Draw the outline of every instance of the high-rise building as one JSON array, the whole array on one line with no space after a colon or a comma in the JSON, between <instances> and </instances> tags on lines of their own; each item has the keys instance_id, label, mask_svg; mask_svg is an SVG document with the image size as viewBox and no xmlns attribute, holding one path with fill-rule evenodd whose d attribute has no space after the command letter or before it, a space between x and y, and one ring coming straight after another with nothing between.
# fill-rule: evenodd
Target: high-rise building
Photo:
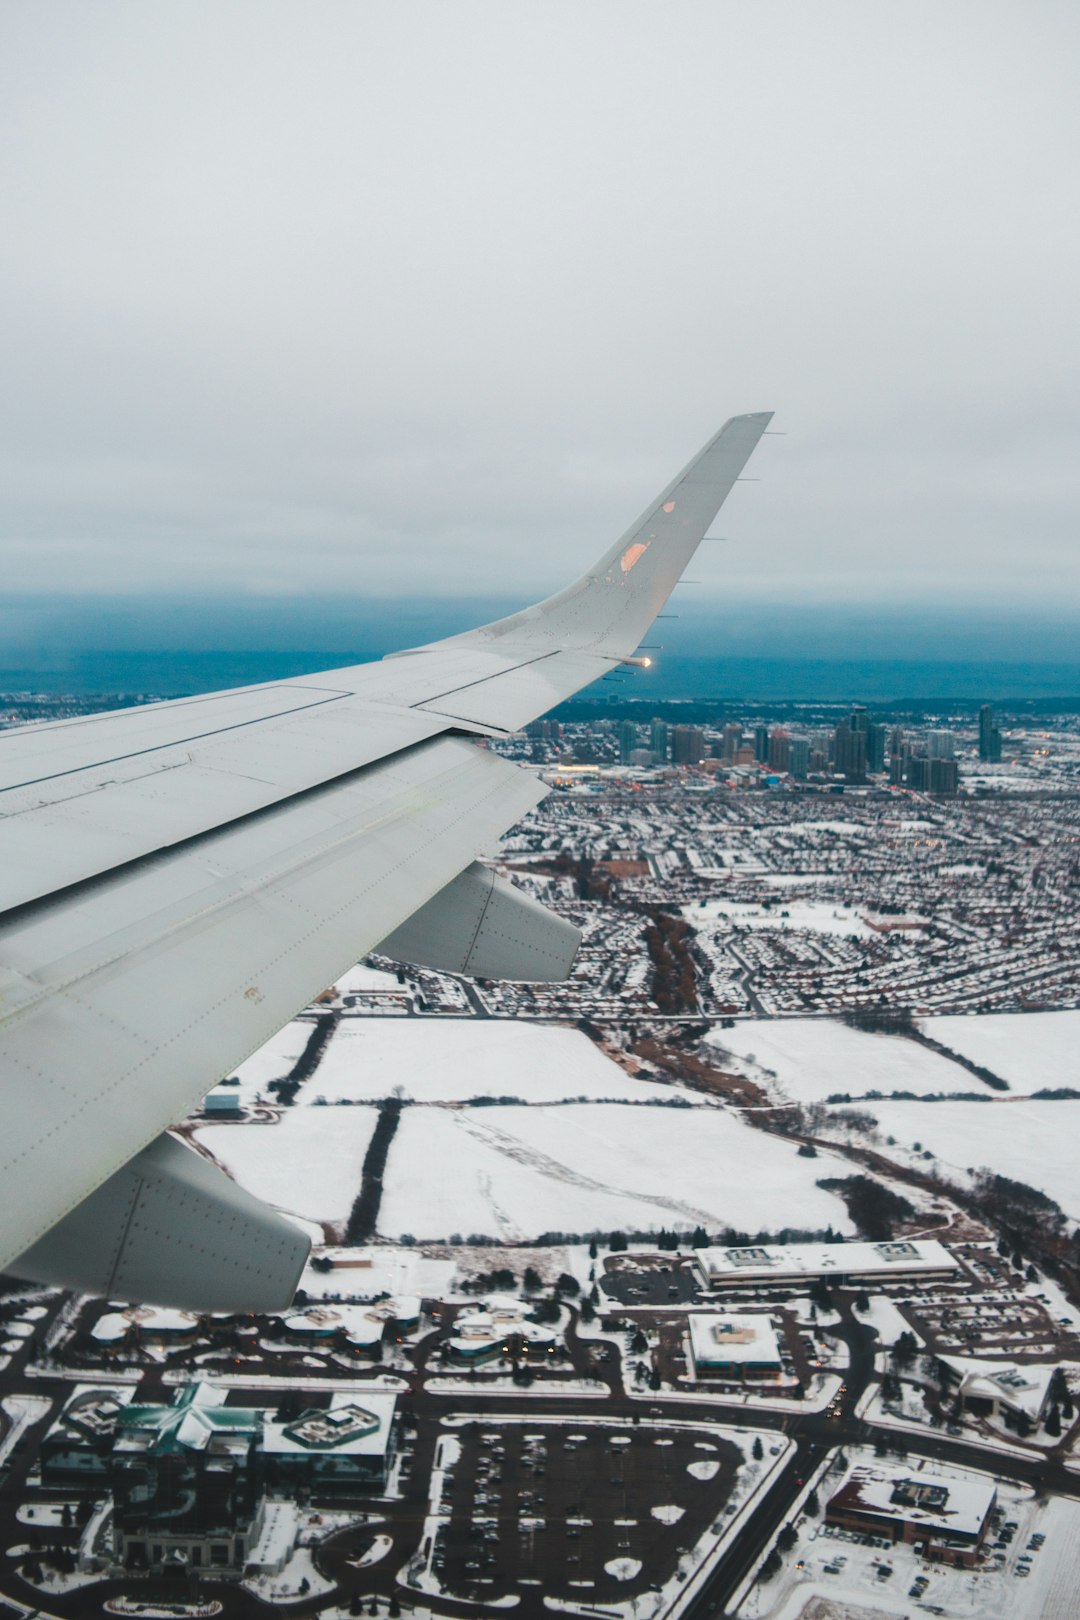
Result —
<instances>
[{"instance_id":1,"label":"high-rise building","mask_svg":"<svg viewBox=\"0 0 1080 1620\"><path fill-rule=\"evenodd\" d=\"M938 729L929 731L927 737L927 747L928 757L933 760L953 760L955 753L955 736L950 730Z\"/></svg>"},{"instance_id":2,"label":"high-rise building","mask_svg":"<svg viewBox=\"0 0 1080 1620\"><path fill-rule=\"evenodd\" d=\"M654 718L650 727L650 748L655 760L660 763L668 758L668 726L662 719Z\"/></svg>"},{"instance_id":3,"label":"high-rise building","mask_svg":"<svg viewBox=\"0 0 1080 1620\"><path fill-rule=\"evenodd\" d=\"M866 731L867 769L871 772L882 772L885 768L887 728L884 724L870 723Z\"/></svg>"},{"instance_id":4,"label":"high-rise building","mask_svg":"<svg viewBox=\"0 0 1080 1620\"><path fill-rule=\"evenodd\" d=\"M789 742L789 761L788 768L791 776L798 780L803 780L809 775L811 754L811 747L809 738L793 736Z\"/></svg>"},{"instance_id":5,"label":"high-rise building","mask_svg":"<svg viewBox=\"0 0 1080 1620\"><path fill-rule=\"evenodd\" d=\"M726 762L730 763L735 760L738 750L742 743L743 731L741 724L729 723L723 727L721 758Z\"/></svg>"},{"instance_id":6,"label":"high-rise building","mask_svg":"<svg viewBox=\"0 0 1080 1620\"><path fill-rule=\"evenodd\" d=\"M833 759L836 772L843 775L850 781L861 781L865 779L867 765L866 750L866 734L864 730L853 730L847 722L840 722L833 735Z\"/></svg>"},{"instance_id":7,"label":"high-rise building","mask_svg":"<svg viewBox=\"0 0 1080 1620\"><path fill-rule=\"evenodd\" d=\"M905 774L907 785L914 790L923 792L930 791L931 783L930 773L931 761L923 755L909 757Z\"/></svg>"},{"instance_id":8,"label":"high-rise building","mask_svg":"<svg viewBox=\"0 0 1080 1620\"><path fill-rule=\"evenodd\" d=\"M790 736L786 730L778 728L772 732L769 740L768 763L771 770L778 772L788 772L790 760Z\"/></svg>"},{"instance_id":9,"label":"high-rise building","mask_svg":"<svg viewBox=\"0 0 1080 1620\"><path fill-rule=\"evenodd\" d=\"M630 756L639 746L639 739L638 726L633 721L623 721L619 727L619 755L621 763L628 763Z\"/></svg>"},{"instance_id":10,"label":"high-rise building","mask_svg":"<svg viewBox=\"0 0 1080 1620\"><path fill-rule=\"evenodd\" d=\"M705 756L705 736L702 728L691 726L675 726L672 731L672 759L675 764L692 765L701 763Z\"/></svg>"},{"instance_id":11,"label":"high-rise building","mask_svg":"<svg viewBox=\"0 0 1080 1620\"><path fill-rule=\"evenodd\" d=\"M988 762L1001 762L1001 734L994 724L994 712L991 705L983 704L979 711L979 745L978 750L980 760Z\"/></svg>"},{"instance_id":12,"label":"high-rise building","mask_svg":"<svg viewBox=\"0 0 1080 1620\"><path fill-rule=\"evenodd\" d=\"M768 759L769 735L769 729L767 725L758 723L754 728L754 750L755 760L760 763L766 763Z\"/></svg>"},{"instance_id":13,"label":"high-rise building","mask_svg":"<svg viewBox=\"0 0 1080 1620\"><path fill-rule=\"evenodd\" d=\"M932 757L928 760L929 768L929 791L936 794L955 795L958 791L958 767L955 759Z\"/></svg>"}]
</instances>

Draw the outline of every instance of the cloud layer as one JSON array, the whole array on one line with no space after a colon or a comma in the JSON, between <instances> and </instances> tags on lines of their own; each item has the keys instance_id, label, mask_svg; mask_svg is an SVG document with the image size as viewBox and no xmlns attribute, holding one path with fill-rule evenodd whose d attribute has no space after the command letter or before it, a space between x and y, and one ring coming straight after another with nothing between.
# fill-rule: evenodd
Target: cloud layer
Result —
<instances>
[{"instance_id":1,"label":"cloud layer","mask_svg":"<svg viewBox=\"0 0 1080 1620\"><path fill-rule=\"evenodd\" d=\"M0 548L8 594L247 596L452 594L527 598L558 585L608 542L729 413L772 407L787 437L766 439L720 522L735 544L711 548L698 571L710 602L1059 604L1079 597L1078 176L1080 13L1066 4L771 4L550 0L542 5L165 0L156 4L8 6L0 19L0 272L6 383L0 402Z\"/></svg>"}]
</instances>

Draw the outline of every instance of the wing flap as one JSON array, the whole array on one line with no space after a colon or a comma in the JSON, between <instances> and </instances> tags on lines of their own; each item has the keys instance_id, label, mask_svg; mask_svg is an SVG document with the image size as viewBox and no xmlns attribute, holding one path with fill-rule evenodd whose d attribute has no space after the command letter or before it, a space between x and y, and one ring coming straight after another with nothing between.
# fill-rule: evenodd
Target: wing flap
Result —
<instances>
[{"instance_id":1,"label":"wing flap","mask_svg":"<svg viewBox=\"0 0 1080 1620\"><path fill-rule=\"evenodd\" d=\"M0 927L0 1061L7 1080L0 1098L0 1159L6 1207L0 1270L177 1119L326 986L381 941L489 847L544 794L536 780L470 742L442 737L81 890L24 909Z\"/></svg>"},{"instance_id":2,"label":"wing flap","mask_svg":"<svg viewBox=\"0 0 1080 1620\"><path fill-rule=\"evenodd\" d=\"M311 1247L303 1232L241 1188L193 1150L165 1134L108 1179L11 1266L16 1275L109 1298L142 1303L159 1303L200 1312L264 1312L283 1309L292 1301Z\"/></svg>"}]
</instances>

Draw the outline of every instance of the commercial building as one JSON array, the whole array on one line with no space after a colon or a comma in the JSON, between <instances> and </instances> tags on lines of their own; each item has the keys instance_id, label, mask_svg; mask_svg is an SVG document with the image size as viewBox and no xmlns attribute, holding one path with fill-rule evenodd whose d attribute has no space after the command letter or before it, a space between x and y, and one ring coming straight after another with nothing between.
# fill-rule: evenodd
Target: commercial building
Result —
<instances>
[{"instance_id":1,"label":"commercial building","mask_svg":"<svg viewBox=\"0 0 1080 1620\"><path fill-rule=\"evenodd\" d=\"M826 1506L826 1522L845 1528L919 1546L927 1557L963 1565L975 1564L996 1503L996 1489L991 1481L945 1477L922 1471L903 1471L874 1464L856 1465Z\"/></svg>"},{"instance_id":2,"label":"commercial building","mask_svg":"<svg viewBox=\"0 0 1080 1620\"><path fill-rule=\"evenodd\" d=\"M705 756L705 735L702 728L691 726L674 726L672 733L672 759L675 764L691 765L700 764Z\"/></svg>"},{"instance_id":3,"label":"commercial building","mask_svg":"<svg viewBox=\"0 0 1080 1620\"><path fill-rule=\"evenodd\" d=\"M154 1571L207 1569L223 1573L241 1573L261 1527L262 1499L257 1455L263 1416L257 1409L225 1406L227 1391L199 1382L180 1390L170 1406L130 1404L117 1414L110 1469L114 1508L114 1552L122 1567Z\"/></svg>"},{"instance_id":4,"label":"commercial building","mask_svg":"<svg viewBox=\"0 0 1080 1620\"><path fill-rule=\"evenodd\" d=\"M132 1400L135 1389L129 1385L102 1387L77 1385L43 1439L40 1454L42 1483L46 1488L74 1489L108 1481L117 1417Z\"/></svg>"},{"instance_id":5,"label":"commercial building","mask_svg":"<svg viewBox=\"0 0 1080 1620\"><path fill-rule=\"evenodd\" d=\"M818 1244L761 1245L739 1248L703 1248L697 1252L697 1259L709 1287L755 1286L764 1283L803 1283L822 1277L834 1282L888 1281L897 1278L952 1275L960 1268L954 1257L936 1240L878 1242L856 1241Z\"/></svg>"},{"instance_id":6,"label":"commercial building","mask_svg":"<svg viewBox=\"0 0 1080 1620\"><path fill-rule=\"evenodd\" d=\"M1055 1366L1047 1363L1020 1365L943 1355L937 1359L966 1409L976 1416L989 1417L1012 1429L1025 1422L1034 1428L1042 1423L1050 1406Z\"/></svg>"},{"instance_id":7,"label":"commercial building","mask_svg":"<svg viewBox=\"0 0 1080 1620\"><path fill-rule=\"evenodd\" d=\"M756 762L764 764L768 762L768 754L770 733L767 725L760 723L754 726L753 735L754 757Z\"/></svg>"},{"instance_id":8,"label":"commercial building","mask_svg":"<svg viewBox=\"0 0 1080 1620\"><path fill-rule=\"evenodd\" d=\"M790 744L791 740L788 731L779 728L772 732L769 740L768 763L771 770L781 773L785 773L789 770L790 756Z\"/></svg>"},{"instance_id":9,"label":"commercial building","mask_svg":"<svg viewBox=\"0 0 1080 1620\"><path fill-rule=\"evenodd\" d=\"M809 739L793 735L789 740L789 750L788 769L791 776L798 780L804 780L808 775L811 768L811 745Z\"/></svg>"},{"instance_id":10,"label":"commercial building","mask_svg":"<svg viewBox=\"0 0 1080 1620\"><path fill-rule=\"evenodd\" d=\"M363 1389L355 1395L339 1393L332 1397L329 1407L307 1409L288 1421L268 1420L264 1428L261 1449L268 1485L295 1498L318 1499L384 1488L393 1454L395 1431L396 1393Z\"/></svg>"},{"instance_id":11,"label":"commercial building","mask_svg":"<svg viewBox=\"0 0 1080 1620\"><path fill-rule=\"evenodd\" d=\"M985 762L995 763L1000 762L1002 742L1001 733L994 725L994 711L990 704L980 706L979 715L979 738L978 749L979 759Z\"/></svg>"},{"instance_id":12,"label":"commercial building","mask_svg":"<svg viewBox=\"0 0 1080 1620\"><path fill-rule=\"evenodd\" d=\"M782 1361L777 1337L768 1316L692 1313L688 1318L693 1361L696 1377L715 1377L748 1382L777 1381L782 1377Z\"/></svg>"},{"instance_id":13,"label":"commercial building","mask_svg":"<svg viewBox=\"0 0 1080 1620\"><path fill-rule=\"evenodd\" d=\"M929 759L952 760L955 755L955 736L951 731L944 729L934 729L927 732L927 751Z\"/></svg>"},{"instance_id":14,"label":"commercial building","mask_svg":"<svg viewBox=\"0 0 1080 1620\"><path fill-rule=\"evenodd\" d=\"M847 780L854 782L865 781L867 767L866 730L853 730L847 722L841 722L835 729L832 746L834 767L837 773L844 775Z\"/></svg>"}]
</instances>

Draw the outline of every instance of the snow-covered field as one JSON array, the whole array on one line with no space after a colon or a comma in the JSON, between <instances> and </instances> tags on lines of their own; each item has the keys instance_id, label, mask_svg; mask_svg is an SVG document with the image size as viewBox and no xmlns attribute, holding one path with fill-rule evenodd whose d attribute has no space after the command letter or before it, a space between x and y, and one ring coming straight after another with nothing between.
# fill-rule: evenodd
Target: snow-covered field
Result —
<instances>
[{"instance_id":1,"label":"snow-covered field","mask_svg":"<svg viewBox=\"0 0 1080 1620\"><path fill-rule=\"evenodd\" d=\"M359 1107L289 1108L277 1124L211 1125L198 1129L195 1139L248 1190L270 1204L311 1220L345 1223L361 1184L361 1166L378 1115L376 1108Z\"/></svg>"},{"instance_id":2,"label":"snow-covered field","mask_svg":"<svg viewBox=\"0 0 1080 1620\"><path fill-rule=\"evenodd\" d=\"M1080 1219L1080 1186L1075 1169L1080 1151L1080 1103L1004 1099L985 1103L963 1102L873 1102L868 1107L878 1121L881 1134L894 1137L898 1144L911 1149L916 1142L933 1152L945 1167L963 1171L987 1168L1045 1191L1074 1219Z\"/></svg>"},{"instance_id":3,"label":"snow-covered field","mask_svg":"<svg viewBox=\"0 0 1080 1620\"><path fill-rule=\"evenodd\" d=\"M855 935L871 936L874 932L852 908L826 902L793 900L768 906L730 900L715 900L683 907L683 915L696 926L724 921L742 927L777 930L805 930L842 936Z\"/></svg>"},{"instance_id":4,"label":"snow-covered field","mask_svg":"<svg viewBox=\"0 0 1080 1620\"><path fill-rule=\"evenodd\" d=\"M930 1017L922 1021L925 1033L960 1054L998 1074L1015 1092L1026 1093L1045 1087L1070 1086L1080 1091L1080 1011L1056 1011L1036 1013Z\"/></svg>"},{"instance_id":5,"label":"snow-covered field","mask_svg":"<svg viewBox=\"0 0 1080 1620\"><path fill-rule=\"evenodd\" d=\"M838 1092L860 1097L869 1091L953 1092L978 1090L983 1084L965 1069L904 1037L863 1032L831 1019L740 1020L732 1029L714 1029L708 1037L710 1044L732 1052L746 1064L746 1072L786 1098L803 1104L818 1101ZM774 1080L756 1071L773 1070Z\"/></svg>"},{"instance_id":6,"label":"snow-covered field","mask_svg":"<svg viewBox=\"0 0 1080 1620\"><path fill-rule=\"evenodd\" d=\"M400 1086L405 1097L421 1102L463 1102L475 1097L512 1096L529 1103L554 1102L580 1097L603 1099L671 1097L672 1087L632 1079L578 1030L510 1021L409 1019L398 1022L366 1018L341 1020L313 1079L298 1093L297 1104L323 1098L329 1101L385 1098Z\"/></svg>"},{"instance_id":7,"label":"snow-covered field","mask_svg":"<svg viewBox=\"0 0 1080 1620\"><path fill-rule=\"evenodd\" d=\"M829 1160L798 1158L793 1146L752 1130L731 1113L716 1110L643 1108L590 1104L542 1109L505 1107L470 1110L406 1109L388 1163L379 1227L387 1237L408 1233L422 1239L445 1237L454 1232L524 1240L549 1231L581 1232L626 1226L643 1229L701 1224L754 1230L790 1226L851 1230L841 1201L816 1186L816 1178L830 1173Z\"/></svg>"},{"instance_id":8,"label":"snow-covered field","mask_svg":"<svg viewBox=\"0 0 1080 1620\"><path fill-rule=\"evenodd\" d=\"M250 1104L260 1097L272 1101L265 1090L269 1081L286 1078L301 1055L312 1032L312 1023L307 1020L294 1020L288 1024L233 1072L240 1079L240 1094L244 1104Z\"/></svg>"}]
</instances>

